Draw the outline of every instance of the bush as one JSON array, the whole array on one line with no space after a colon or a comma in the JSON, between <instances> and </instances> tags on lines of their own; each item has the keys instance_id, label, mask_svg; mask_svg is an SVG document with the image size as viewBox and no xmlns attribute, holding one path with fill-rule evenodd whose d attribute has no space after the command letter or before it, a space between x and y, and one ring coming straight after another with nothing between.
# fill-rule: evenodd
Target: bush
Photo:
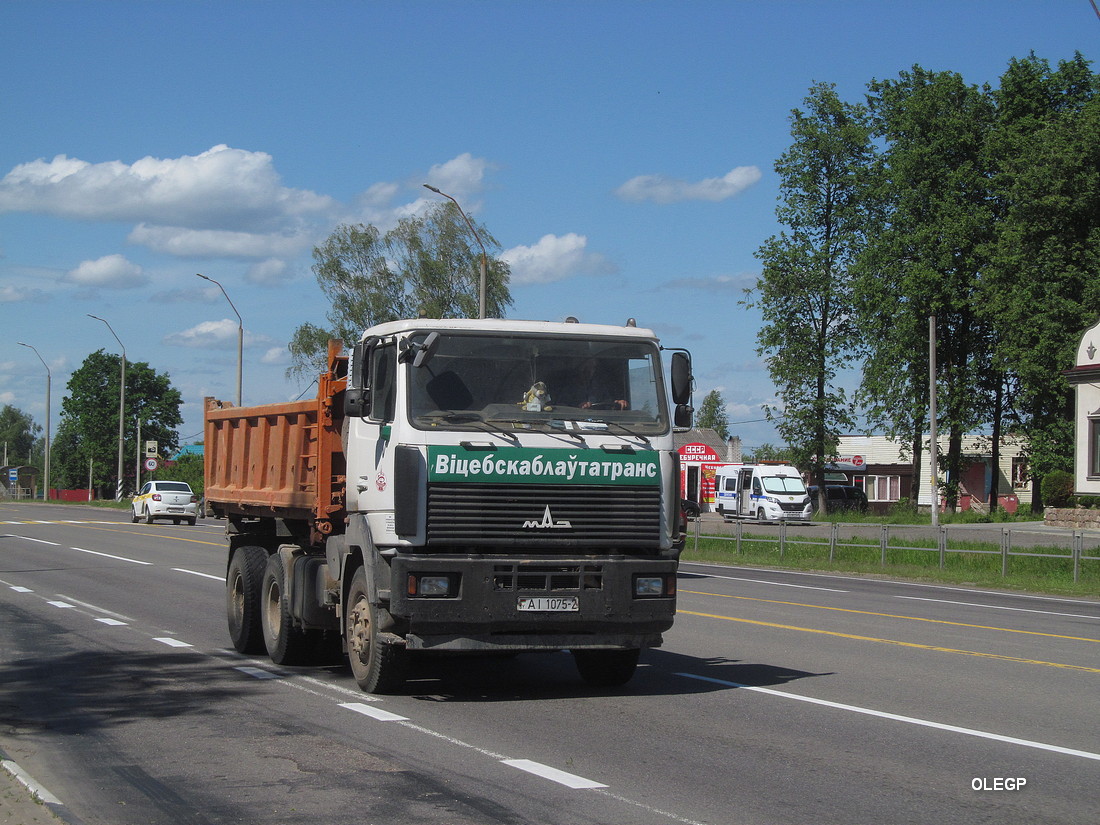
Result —
<instances>
[{"instance_id":1,"label":"bush","mask_svg":"<svg viewBox=\"0 0 1100 825\"><path fill-rule=\"evenodd\" d=\"M1053 470L1043 477L1041 487L1042 500L1047 506L1058 507L1064 507L1070 504L1073 497L1074 479L1071 473L1061 470Z\"/></svg>"},{"instance_id":2,"label":"bush","mask_svg":"<svg viewBox=\"0 0 1100 825\"><path fill-rule=\"evenodd\" d=\"M1072 504L1089 509L1100 509L1100 496L1092 495L1081 495L1073 497Z\"/></svg>"}]
</instances>

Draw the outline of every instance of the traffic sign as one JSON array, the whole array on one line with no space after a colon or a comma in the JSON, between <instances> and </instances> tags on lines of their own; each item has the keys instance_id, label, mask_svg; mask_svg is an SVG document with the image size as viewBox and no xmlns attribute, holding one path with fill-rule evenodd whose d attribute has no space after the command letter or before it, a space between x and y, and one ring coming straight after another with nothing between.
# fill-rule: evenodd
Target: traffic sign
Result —
<instances>
[{"instance_id":1,"label":"traffic sign","mask_svg":"<svg viewBox=\"0 0 1100 825\"><path fill-rule=\"evenodd\" d=\"M144 463L145 470L150 472L155 471L158 467L158 462L156 458L147 458Z\"/></svg>"}]
</instances>

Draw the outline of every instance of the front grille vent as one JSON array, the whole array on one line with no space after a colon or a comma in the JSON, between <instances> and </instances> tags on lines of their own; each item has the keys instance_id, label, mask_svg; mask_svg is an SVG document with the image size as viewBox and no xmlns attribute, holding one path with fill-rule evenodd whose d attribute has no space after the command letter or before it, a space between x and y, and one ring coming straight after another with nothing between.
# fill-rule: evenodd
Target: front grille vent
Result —
<instances>
[{"instance_id":1,"label":"front grille vent","mask_svg":"<svg viewBox=\"0 0 1100 825\"><path fill-rule=\"evenodd\" d=\"M495 565L493 576L494 589L498 591L533 591L550 593L567 591L602 590L602 565Z\"/></svg>"},{"instance_id":2,"label":"front grille vent","mask_svg":"<svg viewBox=\"0 0 1100 825\"><path fill-rule=\"evenodd\" d=\"M660 543L660 488L656 486L605 486L430 483L427 492L427 535L429 546L463 547L473 550L482 546L520 546L528 549L619 548L632 551L657 548Z\"/></svg>"}]
</instances>

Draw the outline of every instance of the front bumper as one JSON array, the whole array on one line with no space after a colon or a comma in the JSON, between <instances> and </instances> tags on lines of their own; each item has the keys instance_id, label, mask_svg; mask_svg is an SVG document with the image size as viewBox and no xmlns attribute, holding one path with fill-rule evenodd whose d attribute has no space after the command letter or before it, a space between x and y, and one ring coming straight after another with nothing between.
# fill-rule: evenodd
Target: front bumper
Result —
<instances>
[{"instance_id":1,"label":"front bumper","mask_svg":"<svg viewBox=\"0 0 1100 825\"><path fill-rule=\"evenodd\" d=\"M544 556L536 557L400 556L392 559L390 613L404 630L409 649L460 650L550 650L566 648L627 648L659 646L662 632L672 627L676 609L675 584L677 561L662 559L567 557ZM453 594L446 597L421 597L407 593L409 576L450 576L454 582ZM536 612L519 611L519 599L576 600L577 610ZM662 577L667 584L664 596L635 596L636 578Z\"/></svg>"}]
</instances>

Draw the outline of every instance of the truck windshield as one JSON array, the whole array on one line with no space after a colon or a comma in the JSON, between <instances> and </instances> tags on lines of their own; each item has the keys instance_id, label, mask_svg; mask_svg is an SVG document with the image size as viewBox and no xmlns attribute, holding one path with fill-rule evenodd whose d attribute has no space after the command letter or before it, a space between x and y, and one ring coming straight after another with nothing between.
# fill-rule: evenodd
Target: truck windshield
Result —
<instances>
[{"instance_id":1,"label":"truck windshield","mask_svg":"<svg viewBox=\"0 0 1100 825\"><path fill-rule=\"evenodd\" d=\"M606 429L649 435L664 433L669 427L663 380L659 368L658 349L653 342L636 340L559 338L532 335L501 336L448 332L441 334L433 354L418 368L407 364L409 415L413 425L426 430L435 428L485 430L488 423L494 429L563 428L569 430ZM413 335L413 344L424 341L425 335Z\"/></svg>"},{"instance_id":2,"label":"truck windshield","mask_svg":"<svg viewBox=\"0 0 1100 825\"><path fill-rule=\"evenodd\" d=\"M766 492L774 494L805 494L807 490L801 478L788 476L765 476L763 479L763 487Z\"/></svg>"}]
</instances>

